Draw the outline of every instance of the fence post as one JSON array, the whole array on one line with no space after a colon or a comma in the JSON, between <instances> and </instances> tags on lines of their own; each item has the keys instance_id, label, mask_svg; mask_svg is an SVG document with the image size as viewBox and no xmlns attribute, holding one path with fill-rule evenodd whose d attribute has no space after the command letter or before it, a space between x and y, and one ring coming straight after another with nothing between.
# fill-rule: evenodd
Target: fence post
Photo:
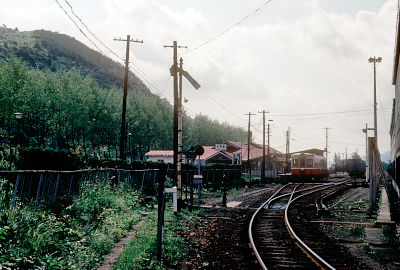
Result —
<instances>
[{"instance_id":1,"label":"fence post","mask_svg":"<svg viewBox=\"0 0 400 270\"><path fill-rule=\"evenodd\" d=\"M15 204L17 193L19 186L20 179L20 175L18 173L16 180L16 185L15 185L13 194L12 207L16 206L15 205Z\"/></svg>"},{"instance_id":2,"label":"fence post","mask_svg":"<svg viewBox=\"0 0 400 270\"><path fill-rule=\"evenodd\" d=\"M35 202L37 205L40 199L40 195L44 179L44 178L43 174L40 174L40 178L38 187L36 197Z\"/></svg>"},{"instance_id":3,"label":"fence post","mask_svg":"<svg viewBox=\"0 0 400 270\"><path fill-rule=\"evenodd\" d=\"M58 173L57 176L56 184L55 189L53 195L53 203L56 201L57 193L60 180L60 173Z\"/></svg>"},{"instance_id":4,"label":"fence post","mask_svg":"<svg viewBox=\"0 0 400 270\"><path fill-rule=\"evenodd\" d=\"M162 255L163 230L164 218L165 203L165 199L164 190L165 186L166 170L164 169L160 169L159 172L159 177L157 193L158 205L158 212L157 233L157 257L158 261L161 261Z\"/></svg>"}]
</instances>

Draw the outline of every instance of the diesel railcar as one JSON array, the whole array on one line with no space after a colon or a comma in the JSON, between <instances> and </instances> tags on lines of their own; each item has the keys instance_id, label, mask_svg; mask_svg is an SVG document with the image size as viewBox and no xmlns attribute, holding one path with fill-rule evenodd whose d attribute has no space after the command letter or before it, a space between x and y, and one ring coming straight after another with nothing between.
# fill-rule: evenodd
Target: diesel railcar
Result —
<instances>
[{"instance_id":1,"label":"diesel railcar","mask_svg":"<svg viewBox=\"0 0 400 270\"><path fill-rule=\"evenodd\" d=\"M298 153L291 156L291 174L293 179L298 180L302 180L307 181L320 180L328 177L326 158L324 156L311 153Z\"/></svg>"}]
</instances>

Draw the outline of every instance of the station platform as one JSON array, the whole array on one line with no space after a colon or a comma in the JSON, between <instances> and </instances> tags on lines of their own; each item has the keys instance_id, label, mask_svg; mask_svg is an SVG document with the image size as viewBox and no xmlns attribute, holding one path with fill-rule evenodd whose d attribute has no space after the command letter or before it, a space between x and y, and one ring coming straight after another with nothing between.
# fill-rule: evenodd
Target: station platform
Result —
<instances>
[{"instance_id":1,"label":"station platform","mask_svg":"<svg viewBox=\"0 0 400 270\"><path fill-rule=\"evenodd\" d=\"M379 206L379 210L378 214L377 219L373 227L365 228L366 242L372 246L382 247L383 246L387 246L384 235L382 227L387 226L391 226L395 227L396 226L395 222L391 220L389 201L385 187L381 187L381 201Z\"/></svg>"}]
</instances>

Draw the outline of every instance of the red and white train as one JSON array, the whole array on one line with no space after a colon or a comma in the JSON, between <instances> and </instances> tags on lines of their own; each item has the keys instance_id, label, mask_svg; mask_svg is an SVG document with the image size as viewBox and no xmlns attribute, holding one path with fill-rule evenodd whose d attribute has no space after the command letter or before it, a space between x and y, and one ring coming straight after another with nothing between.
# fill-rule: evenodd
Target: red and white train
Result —
<instances>
[{"instance_id":1,"label":"red and white train","mask_svg":"<svg viewBox=\"0 0 400 270\"><path fill-rule=\"evenodd\" d=\"M291 172L292 178L298 178L295 180L319 180L327 177L328 175L326 160L324 156L311 153L296 153L291 156Z\"/></svg>"}]
</instances>

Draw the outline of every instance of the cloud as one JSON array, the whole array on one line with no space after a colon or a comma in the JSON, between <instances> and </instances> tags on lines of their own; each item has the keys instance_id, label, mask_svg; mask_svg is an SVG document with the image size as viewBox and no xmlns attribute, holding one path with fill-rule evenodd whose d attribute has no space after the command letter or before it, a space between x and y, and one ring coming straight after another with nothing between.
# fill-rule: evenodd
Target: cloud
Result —
<instances>
[{"instance_id":1,"label":"cloud","mask_svg":"<svg viewBox=\"0 0 400 270\"><path fill-rule=\"evenodd\" d=\"M317 113L311 117L275 117L272 130L276 145L284 145L284 131L289 125L298 140L293 142L293 150L314 147L324 148L324 127L332 127L332 151L342 152L346 145L334 142L346 142L350 151L364 149L364 134L360 131L367 121L371 127L373 118L372 112L344 115L340 114L317 118L319 112L328 112L372 109L373 100L372 83L372 67L367 60L370 56L381 56L383 61L378 68L378 107L391 107L394 92L391 83L397 1L389 0L378 10L338 13L323 8L322 0L277 0L268 8L209 44L187 54L184 49L178 50L184 59L184 66L203 87L195 91L187 82L184 86L184 96L190 100L185 106L192 114L203 113L217 119L246 127L247 118L242 114L267 109L271 115ZM100 6L97 1L80 2L71 0L73 6L95 33L124 58L124 44L111 40L129 33L135 38L143 39L145 43L132 45L132 61L151 78L154 83L163 90L170 79L169 68L172 63L172 50L161 47L176 40L183 45L190 45L189 49L221 32L255 7L254 3L248 4L245 9L229 13L224 12L228 2L217 2L210 10L216 15L210 16L206 8L198 8L201 4L183 6L183 2L155 0L102 0ZM21 3L7 1L0 12L3 22L24 29L44 28L70 34L83 41L84 39L52 1L40 0ZM380 147L383 153L389 149L388 126L390 122L390 110L384 110L384 114L379 113L379 124ZM254 132L257 141L261 139L260 125ZM172 95L171 80L165 91ZM260 124L260 116L254 116L253 123ZM93 10L82 9L81 5L93 6ZM12 15L22 13L24 18Z\"/></svg>"}]
</instances>

